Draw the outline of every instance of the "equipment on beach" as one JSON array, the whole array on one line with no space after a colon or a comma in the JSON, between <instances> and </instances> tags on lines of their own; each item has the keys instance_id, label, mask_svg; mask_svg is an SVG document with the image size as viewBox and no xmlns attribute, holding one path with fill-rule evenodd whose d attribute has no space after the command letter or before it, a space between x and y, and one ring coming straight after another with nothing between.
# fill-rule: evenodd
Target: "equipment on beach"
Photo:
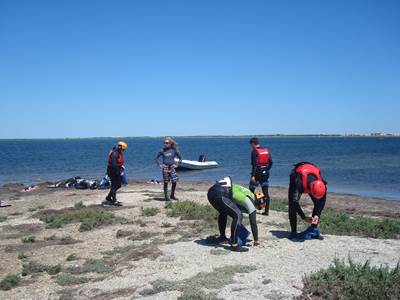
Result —
<instances>
[{"instance_id":1,"label":"equipment on beach","mask_svg":"<svg viewBox=\"0 0 400 300\"><path fill-rule=\"evenodd\" d=\"M241 224L238 230L238 238L237 242L238 246L242 246L246 245L246 243L247 239L250 234L250 233L243 224ZM230 242L232 243L232 241L230 238Z\"/></svg>"},{"instance_id":2,"label":"equipment on beach","mask_svg":"<svg viewBox=\"0 0 400 300\"><path fill-rule=\"evenodd\" d=\"M6 207L10 207L12 205L7 203L4 203L4 200L3 203L1 199L0 200L0 208Z\"/></svg>"},{"instance_id":3,"label":"equipment on beach","mask_svg":"<svg viewBox=\"0 0 400 300\"><path fill-rule=\"evenodd\" d=\"M206 159L205 155L200 155L198 160L197 161L193 160L181 160L181 162L178 161L180 160L176 158L175 161L177 165L177 170L200 170L214 168L218 167L220 165L215 161L206 161Z\"/></svg>"},{"instance_id":4,"label":"equipment on beach","mask_svg":"<svg viewBox=\"0 0 400 300\"><path fill-rule=\"evenodd\" d=\"M257 210L261 210L265 208L266 205L264 195L263 193L258 191L258 192L255 193L255 200L254 204Z\"/></svg>"}]
</instances>

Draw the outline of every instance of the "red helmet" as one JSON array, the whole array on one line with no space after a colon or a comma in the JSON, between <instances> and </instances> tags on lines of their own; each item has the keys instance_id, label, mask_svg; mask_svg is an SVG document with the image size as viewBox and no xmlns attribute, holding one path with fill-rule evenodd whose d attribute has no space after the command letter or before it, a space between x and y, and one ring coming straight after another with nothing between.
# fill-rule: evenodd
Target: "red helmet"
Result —
<instances>
[{"instance_id":1,"label":"red helmet","mask_svg":"<svg viewBox=\"0 0 400 300\"><path fill-rule=\"evenodd\" d=\"M311 195L318 199L320 199L324 196L326 192L326 188L325 184L321 181L320 180L316 180L311 183L310 188Z\"/></svg>"}]
</instances>

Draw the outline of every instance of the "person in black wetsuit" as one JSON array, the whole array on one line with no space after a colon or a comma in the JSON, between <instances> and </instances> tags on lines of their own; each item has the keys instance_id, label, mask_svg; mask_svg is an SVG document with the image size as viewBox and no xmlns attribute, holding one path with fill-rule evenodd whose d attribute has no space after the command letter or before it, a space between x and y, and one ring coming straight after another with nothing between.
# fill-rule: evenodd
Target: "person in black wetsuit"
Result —
<instances>
[{"instance_id":1,"label":"person in black wetsuit","mask_svg":"<svg viewBox=\"0 0 400 300\"><path fill-rule=\"evenodd\" d=\"M252 137L249 142L252 149L251 156L251 162L252 168L251 173L251 177L249 185L249 189L254 193L258 185L261 185L261 188L264 195L265 209L262 215L269 215L270 198L269 193L269 183L270 169L272 168L273 162L269 150L260 146L259 139L256 137Z\"/></svg>"},{"instance_id":2,"label":"person in black wetsuit","mask_svg":"<svg viewBox=\"0 0 400 300\"><path fill-rule=\"evenodd\" d=\"M122 204L117 201L116 194L117 190L121 187L121 176L123 175L124 165L124 160L123 153L127 148L127 144L121 140L109 153L108 158L107 174L109 177L111 182L110 191L106 198L106 201L102 204L109 205L116 205L120 206Z\"/></svg>"},{"instance_id":3,"label":"person in black wetsuit","mask_svg":"<svg viewBox=\"0 0 400 300\"><path fill-rule=\"evenodd\" d=\"M166 137L164 141L164 147L158 154L155 159L156 163L161 167L164 184L164 196L166 201L170 201L170 199L174 200L178 200L175 195L176 185L177 187L177 182L179 178L176 172L177 165L182 161L182 156L178 148L178 144L170 137ZM171 181L172 183L171 194L168 198L168 182ZM162 157L162 161L160 165L159 158ZM175 161L175 158L178 158L178 162Z\"/></svg>"},{"instance_id":4,"label":"person in black wetsuit","mask_svg":"<svg viewBox=\"0 0 400 300\"><path fill-rule=\"evenodd\" d=\"M319 237L319 231L316 231L321 214L326 202L327 190L327 182L322 178L319 168L313 164L308 162L301 162L295 165L290 175L290 179L288 195L289 218L291 229L290 238L297 238L297 214L307 223L312 223L308 231L311 232L316 232L315 237ZM302 193L308 193L313 202L314 206L311 217L306 217L299 203Z\"/></svg>"}]
</instances>

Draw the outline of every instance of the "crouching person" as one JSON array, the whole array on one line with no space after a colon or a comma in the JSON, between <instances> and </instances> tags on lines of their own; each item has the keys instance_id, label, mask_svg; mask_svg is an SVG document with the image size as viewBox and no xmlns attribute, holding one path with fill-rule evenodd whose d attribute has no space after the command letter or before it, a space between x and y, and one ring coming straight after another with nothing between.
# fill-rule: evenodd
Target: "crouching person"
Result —
<instances>
[{"instance_id":1,"label":"crouching person","mask_svg":"<svg viewBox=\"0 0 400 300\"><path fill-rule=\"evenodd\" d=\"M321 214L326 202L327 188L327 182L323 179L319 168L313 164L308 162L301 162L296 164L290 175L290 180L288 196L289 218L291 228L290 239L299 238L307 239L320 238L320 233L317 227ZM311 217L306 217L299 203L301 196L304 193L308 194L313 202L314 206ZM297 234L297 214L307 223L311 223L310 227L305 231L301 235Z\"/></svg>"},{"instance_id":2,"label":"crouching person","mask_svg":"<svg viewBox=\"0 0 400 300\"><path fill-rule=\"evenodd\" d=\"M260 192L256 196L249 190L238 185L232 184L232 181L230 177L225 177L223 180L219 181L210 188L207 195L209 202L219 213L218 220L218 225L220 234L219 241L227 241L225 233L227 222L227 216L232 217L231 232L231 249L234 251L248 251L248 249L238 246L238 234L243 216L242 211L249 214L250 223L254 241L254 246L259 245L258 234L258 230L256 220L256 209L254 203L254 199L255 197L259 198L260 203L263 202L264 195ZM260 209L264 208L261 204Z\"/></svg>"}]
</instances>

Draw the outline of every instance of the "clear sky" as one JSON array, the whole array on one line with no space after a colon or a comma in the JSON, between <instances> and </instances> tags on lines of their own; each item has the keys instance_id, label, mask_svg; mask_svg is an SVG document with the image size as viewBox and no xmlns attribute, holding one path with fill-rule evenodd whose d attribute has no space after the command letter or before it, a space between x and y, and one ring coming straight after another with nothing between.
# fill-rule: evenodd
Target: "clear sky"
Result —
<instances>
[{"instance_id":1,"label":"clear sky","mask_svg":"<svg viewBox=\"0 0 400 300\"><path fill-rule=\"evenodd\" d=\"M400 132L400 0L372 1L365 0L309 1L186 1L40 1L0 0L0 138L75 137L165 135L312 133L336 133L382 131Z\"/></svg>"}]
</instances>

